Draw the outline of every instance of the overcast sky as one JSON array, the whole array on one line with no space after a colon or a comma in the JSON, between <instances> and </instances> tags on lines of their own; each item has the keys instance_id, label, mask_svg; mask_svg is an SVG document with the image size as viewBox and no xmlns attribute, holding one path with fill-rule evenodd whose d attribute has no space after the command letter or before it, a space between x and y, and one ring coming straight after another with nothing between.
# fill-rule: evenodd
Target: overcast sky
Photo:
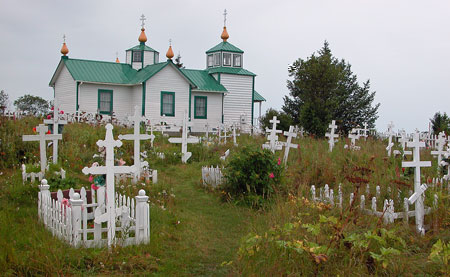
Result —
<instances>
[{"instance_id":1,"label":"overcast sky","mask_svg":"<svg viewBox=\"0 0 450 277\"><path fill-rule=\"evenodd\" d=\"M385 130L388 122L393 121L396 129L401 128L412 131L416 128L427 131L429 119L438 111L450 113L450 1L374 0L342 0L278 1L271 0L247 1L196 1L192 0L178 1L34 1L0 0L0 88L6 91L13 100L25 94L38 95L46 99L53 98L53 92L48 83L59 61L63 34L67 35L67 44L72 58L115 61L117 51L120 61L125 62L125 50L137 44L140 31L139 15L144 14L147 18L146 24L147 44L158 51L163 60L171 38L175 54L181 53L182 61L187 68L205 69L205 51L219 43L223 24L223 9L228 9L227 26L230 37L228 41L244 51L244 68L257 74L255 88L268 100L263 105L263 110L272 107L279 109L283 104L283 96L289 93L286 87L288 66L299 58L305 59L323 46L325 39L329 42L333 55L350 63L360 83L370 78L372 91L376 91L375 101L381 105L376 126L379 131Z\"/></svg>"}]
</instances>

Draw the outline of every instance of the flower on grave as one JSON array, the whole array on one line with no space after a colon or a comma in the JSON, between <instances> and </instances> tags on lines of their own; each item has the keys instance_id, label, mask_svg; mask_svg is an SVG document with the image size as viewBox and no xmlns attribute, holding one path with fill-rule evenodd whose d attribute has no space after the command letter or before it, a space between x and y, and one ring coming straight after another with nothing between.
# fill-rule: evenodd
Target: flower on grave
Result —
<instances>
[{"instance_id":1,"label":"flower on grave","mask_svg":"<svg viewBox=\"0 0 450 277\"><path fill-rule=\"evenodd\" d=\"M51 131L49 129L46 134L51 134Z\"/></svg>"},{"instance_id":2,"label":"flower on grave","mask_svg":"<svg viewBox=\"0 0 450 277\"><path fill-rule=\"evenodd\" d=\"M100 186L104 186L106 183L106 175L98 175L98 176L94 178L94 182L95 186L100 187Z\"/></svg>"},{"instance_id":3,"label":"flower on grave","mask_svg":"<svg viewBox=\"0 0 450 277\"><path fill-rule=\"evenodd\" d=\"M403 166L402 168L402 172L404 173L405 172L405 168Z\"/></svg>"},{"instance_id":4,"label":"flower on grave","mask_svg":"<svg viewBox=\"0 0 450 277\"><path fill-rule=\"evenodd\" d=\"M67 200L69 199L63 198L62 202L61 202L63 206L69 207L70 205L69 201Z\"/></svg>"},{"instance_id":5,"label":"flower on grave","mask_svg":"<svg viewBox=\"0 0 450 277\"><path fill-rule=\"evenodd\" d=\"M277 165L280 165L281 163L281 159L279 157L278 160Z\"/></svg>"},{"instance_id":6,"label":"flower on grave","mask_svg":"<svg viewBox=\"0 0 450 277\"><path fill-rule=\"evenodd\" d=\"M92 176L94 175L90 175L88 180L90 181L88 182L93 182L94 177Z\"/></svg>"},{"instance_id":7,"label":"flower on grave","mask_svg":"<svg viewBox=\"0 0 450 277\"><path fill-rule=\"evenodd\" d=\"M91 184L91 189L95 191L99 189L99 186L98 188L95 184Z\"/></svg>"},{"instance_id":8,"label":"flower on grave","mask_svg":"<svg viewBox=\"0 0 450 277\"><path fill-rule=\"evenodd\" d=\"M47 119L51 119L52 118L51 115L47 115Z\"/></svg>"},{"instance_id":9,"label":"flower on grave","mask_svg":"<svg viewBox=\"0 0 450 277\"><path fill-rule=\"evenodd\" d=\"M119 166L122 166L127 163L121 158L118 162L119 164Z\"/></svg>"},{"instance_id":10,"label":"flower on grave","mask_svg":"<svg viewBox=\"0 0 450 277\"><path fill-rule=\"evenodd\" d=\"M33 127L33 132L36 133L36 127Z\"/></svg>"},{"instance_id":11,"label":"flower on grave","mask_svg":"<svg viewBox=\"0 0 450 277\"><path fill-rule=\"evenodd\" d=\"M64 111L62 110L58 113L63 114L64 114Z\"/></svg>"},{"instance_id":12,"label":"flower on grave","mask_svg":"<svg viewBox=\"0 0 450 277\"><path fill-rule=\"evenodd\" d=\"M273 172L271 172L269 176L269 178L273 179L275 177Z\"/></svg>"},{"instance_id":13,"label":"flower on grave","mask_svg":"<svg viewBox=\"0 0 450 277\"><path fill-rule=\"evenodd\" d=\"M51 107L52 112L54 109L54 107Z\"/></svg>"}]
</instances>

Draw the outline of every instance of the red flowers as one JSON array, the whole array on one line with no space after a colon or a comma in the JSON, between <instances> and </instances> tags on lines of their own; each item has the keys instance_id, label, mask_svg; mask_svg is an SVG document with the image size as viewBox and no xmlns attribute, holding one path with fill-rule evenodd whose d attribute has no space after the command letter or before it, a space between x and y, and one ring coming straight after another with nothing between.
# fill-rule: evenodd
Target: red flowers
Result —
<instances>
[{"instance_id":1,"label":"red flowers","mask_svg":"<svg viewBox=\"0 0 450 277\"><path fill-rule=\"evenodd\" d=\"M277 165L280 165L281 163L281 159L279 157L278 160Z\"/></svg>"},{"instance_id":2,"label":"red flowers","mask_svg":"<svg viewBox=\"0 0 450 277\"><path fill-rule=\"evenodd\" d=\"M96 191L97 190L100 188L94 184L91 184L91 189Z\"/></svg>"},{"instance_id":3,"label":"red flowers","mask_svg":"<svg viewBox=\"0 0 450 277\"><path fill-rule=\"evenodd\" d=\"M62 110L58 113L63 114L64 114L64 111Z\"/></svg>"},{"instance_id":4,"label":"red flowers","mask_svg":"<svg viewBox=\"0 0 450 277\"><path fill-rule=\"evenodd\" d=\"M273 172L271 172L269 176L269 178L273 179L275 177Z\"/></svg>"},{"instance_id":5,"label":"red flowers","mask_svg":"<svg viewBox=\"0 0 450 277\"><path fill-rule=\"evenodd\" d=\"M33 130L33 132L37 133L36 132L36 127L34 127Z\"/></svg>"},{"instance_id":6,"label":"red flowers","mask_svg":"<svg viewBox=\"0 0 450 277\"><path fill-rule=\"evenodd\" d=\"M51 131L49 129L46 134L51 134Z\"/></svg>"},{"instance_id":7,"label":"red flowers","mask_svg":"<svg viewBox=\"0 0 450 277\"><path fill-rule=\"evenodd\" d=\"M47 119L51 119L52 118L51 115L47 115Z\"/></svg>"}]
</instances>

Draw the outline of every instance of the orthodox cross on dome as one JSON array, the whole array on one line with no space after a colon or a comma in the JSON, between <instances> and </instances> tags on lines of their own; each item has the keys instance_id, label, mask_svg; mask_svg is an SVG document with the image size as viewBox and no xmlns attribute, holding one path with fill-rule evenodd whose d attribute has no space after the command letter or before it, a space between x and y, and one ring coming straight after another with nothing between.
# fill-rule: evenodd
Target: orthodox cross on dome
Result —
<instances>
[{"instance_id":1,"label":"orthodox cross on dome","mask_svg":"<svg viewBox=\"0 0 450 277\"><path fill-rule=\"evenodd\" d=\"M173 39L169 39L169 46L171 46L172 40Z\"/></svg>"},{"instance_id":2,"label":"orthodox cross on dome","mask_svg":"<svg viewBox=\"0 0 450 277\"><path fill-rule=\"evenodd\" d=\"M143 13L140 18L141 22L142 20L141 27L144 28L146 18L145 17Z\"/></svg>"},{"instance_id":3,"label":"orthodox cross on dome","mask_svg":"<svg viewBox=\"0 0 450 277\"><path fill-rule=\"evenodd\" d=\"M224 18L224 27L226 27L226 21L227 11L228 10L224 9L224 14L223 12Z\"/></svg>"},{"instance_id":4,"label":"orthodox cross on dome","mask_svg":"<svg viewBox=\"0 0 450 277\"><path fill-rule=\"evenodd\" d=\"M64 33L63 38L63 43L67 42L66 41L66 35Z\"/></svg>"}]
</instances>

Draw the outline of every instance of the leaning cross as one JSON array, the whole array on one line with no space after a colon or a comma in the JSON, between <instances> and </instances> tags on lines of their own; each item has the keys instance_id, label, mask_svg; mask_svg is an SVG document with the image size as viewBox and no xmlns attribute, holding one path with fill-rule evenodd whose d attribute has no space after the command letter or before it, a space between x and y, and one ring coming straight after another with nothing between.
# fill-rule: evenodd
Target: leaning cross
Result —
<instances>
[{"instance_id":1,"label":"leaning cross","mask_svg":"<svg viewBox=\"0 0 450 277\"><path fill-rule=\"evenodd\" d=\"M118 212L120 215L120 209L116 209L115 202L115 174L125 174L134 173L140 169L135 166L114 166L114 147L118 147L122 146L122 142L119 140L114 140L113 133L113 125L108 123L106 126L106 131L105 140L100 140L96 142L99 147L104 147L106 151L105 166L84 167L82 171L85 175L89 174L100 175L106 175L106 195L107 209L106 213L96 216L95 221L98 224L107 221L108 237L108 248L114 243L116 230L116 219Z\"/></svg>"},{"instance_id":2,"label":"leaning cross","mask_svg":"<svg viewBox=\"0 0 450 277\"><path fill-rule=\"evenodd\" d=\"M287 140L285 144L285 150L284 154L283 161L286 166L288 158L290 148L298 148L298 146L297 144L293 144L291 143L292 139L297 137L297 133L295 132L294 131L294 126L290 126L289 131L285 131L283 135L287 136Z\"/></svg>"},{"instance_id":3,"label":"leaning cross","mask_svg":"<svg viewBox=\"0 0 450 277\"><path fill-rule=\"evenodd\" d=\"M188 127L192 126L192 122L188 122L188 116L187 111L185 111L184 120L183 118L182 137L180 138L169 138L169 142L172 143L181 143L182 145L182 151L181 149L182 157L182 163L186 163L188 159L192 156L192 153L187 151L187 147L188 143L198 143L200 138L196 137L188 137Z\"/></svg>"},{"instance_id":4,"label":"leaning cross","mask_svg":"<svg viewBox=\"0 0 450 277\"><path fill-rule=\"evenodd\" d=\"M444 146L446 143L446 139L445 134L444 132L440 132L438 138L437 140L436 138L436 146L437 150L435 151L431 151L432 156L433 155L437 155L438 157L438 165L440 165L442 160L442 155L443 155L448 151L444 151Z\"/></svg>"},{"instance_id":5,"label":"leaning cross","mask_svg":"<svg viewBox=\"0 0 450 277\"><path fill-rule=\"evenodd\" d=\"M425 146L425 142L421 142L419 137L419 133L417 131L414 135L412 142L407 142L407 146L413 148L413 161L405 162L404 160L402 163L402 167L411 167L415 168L415 172L414 191L416 195L423 193L421 187L421 167L431 167L431 161L420 161L420 148ZM416 227L419 233L424 234L425 232L423 225L424 217L424 211L423 194L415 200L415 213Z\"/></svg>"},{"instance_id":6,"label":"leaning cross","mask_svg":"<svg viewBox=\"0 0 450 277\"><path fill-rule=\"evenodd\" d=\"M59 112L59 108L57 104L57 100L55 97L54 101L53 110L53 118L51 119L45 119L43 124L52 125L54 135L58 135L59 129L59 125L63 125L67 124L67 120L61 119L60 118ZM51 142L53 142L53 163L55 164L57 163L58 155L58 139L55 139Z\"/></svg>"},{"instance_id":7,"label":"leaning cross","mask_svg":"<svg viewBox=\"0 0 450 277\"><path fill-rule=\"evenodd\" d=\"M335 142L335 138L337 138L340 136L337 134L335 134L335 130L337 127L336 123L335 125L335 120L332 120L332 122L329 126L330 130L330 133L326 133L325 136L329 138L329 142L328 140L329 146L329 151L332 152Z\"/></svg>"},{"instance_id":8,"label":"leaning cross","mask_svg":"<svg viewBox=\"0 0 450 277\"><path fill-rule=\"evenodd\" d=\"M134 142L134 164L138 169L135 174L135 176L134 180L137 181L140 177L142 167L147 166L148 166L148 162L144 162L141 166L140 155L140 140L145 140L152 139L151 135L145 134L140 134L140 123L145 120L145 117L139 115L139 110L138 106L135 106L135 111L134 116L129 118L134 122L134 134L118 135L119 140L133 140ZM153 134L153 138L154 140L154 136Z\"/></svg>"},{"instance_id":9,"label":"leaning cross","mask_svg":"<svg viewBox=\"0 0 450 277\"><path fill-rule=\"evenodd\" d=\"M41 172L45 172L45 169L47 165L46 148L46 140L61 140L63 135L59 134L47 134L48 130L48 126L46 126L43 124L38 124L40 125L35 128L39 135L23 135L23 141L39 141L40 143L40 156Z\"/></svg>"}]
</instances>

